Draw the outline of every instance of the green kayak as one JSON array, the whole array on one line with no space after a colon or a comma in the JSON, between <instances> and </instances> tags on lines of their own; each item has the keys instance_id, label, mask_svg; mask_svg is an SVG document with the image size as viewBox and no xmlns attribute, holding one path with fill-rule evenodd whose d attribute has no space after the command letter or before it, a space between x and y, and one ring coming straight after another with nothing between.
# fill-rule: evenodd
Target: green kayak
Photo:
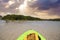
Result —
<instances>
[{"instance_id":1,"label":"green kayak","mask_svg":"<svg viewBox=\"0 0 60 40\"><path fill-rule=\"evenodd\" d=\"M46 38L41 34L36 31L32 30L29 30L27 31L18 37L17 40L46 40Z\"/></svg>"}]
</instances>

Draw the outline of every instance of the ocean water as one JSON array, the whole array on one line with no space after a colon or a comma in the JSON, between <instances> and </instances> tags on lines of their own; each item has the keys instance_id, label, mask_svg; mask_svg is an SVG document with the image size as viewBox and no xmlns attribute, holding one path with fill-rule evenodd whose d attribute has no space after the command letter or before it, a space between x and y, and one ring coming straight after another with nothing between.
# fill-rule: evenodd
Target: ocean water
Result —
<instances>
[{"instance_id":1,"label":"ocean water","mask_svg":"<svg viewBox=\"0 0 60 40\"><path fill-rule=\"evenodd\" d=\"M15 40L22 34L27 31L32 29L38 32L39 33L40 33L48 40L60 40L60 21L13 21L15 22L12 21L8 22L1 20L0 21L0 40Z\"/></svg>"}]
</instances>

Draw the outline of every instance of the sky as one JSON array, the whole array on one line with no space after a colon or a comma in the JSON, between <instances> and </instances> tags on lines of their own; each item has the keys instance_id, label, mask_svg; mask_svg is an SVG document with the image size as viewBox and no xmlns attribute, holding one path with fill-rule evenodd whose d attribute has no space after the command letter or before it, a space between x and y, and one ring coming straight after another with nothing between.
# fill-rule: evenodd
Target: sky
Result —
<instances>
[{"instance_id":1,"label":"sky","mask_svg":"<svg viewBox=\"0 0 60 40\"><path fill-rule=\"evenodd\" d=\"M0 15L4 16L10 14L23 15L27 16L31 16L40 18L45 19L49 19L60 18L60 0L0 0Z\"/></svg>"}]
</instances>

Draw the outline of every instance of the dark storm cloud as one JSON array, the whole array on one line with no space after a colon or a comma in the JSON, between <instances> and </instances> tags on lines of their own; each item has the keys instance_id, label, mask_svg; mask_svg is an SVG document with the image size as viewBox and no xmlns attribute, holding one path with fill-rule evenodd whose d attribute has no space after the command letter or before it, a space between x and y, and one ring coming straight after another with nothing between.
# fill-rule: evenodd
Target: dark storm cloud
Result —
<instances>
[{"instance_id":1,"label":"dark storm cloud","mask_svg":"<svg viewBox=\"0 0 60 40\"><path fill-rule=\"evenodd\" d=\"M50 12L47 14L54 15L60 15L60 0L38 0L36 1L32 4L28 5L33 8L37 8L37 10L45 11L46 10ZM51 12L51 10L52 10L52 11Z\"/></svg>"},{"instance_id":2,"label":"dark storm cloud","mask_svg":"<svg viewBox=\"0 0 60 40\"><path fill-rule=\"evenodd\" d=\"M32 4L28 6L33 7L38 7L38 9L41 8L39 9L46 10L44 9L48 10L47 9L59 7L60 3L60 0L58 0L55 2L53 2L49 0L38 0L36 1ZM56 0L54 0L54 1L55 1Z\"/></svg>"}]
</instances>

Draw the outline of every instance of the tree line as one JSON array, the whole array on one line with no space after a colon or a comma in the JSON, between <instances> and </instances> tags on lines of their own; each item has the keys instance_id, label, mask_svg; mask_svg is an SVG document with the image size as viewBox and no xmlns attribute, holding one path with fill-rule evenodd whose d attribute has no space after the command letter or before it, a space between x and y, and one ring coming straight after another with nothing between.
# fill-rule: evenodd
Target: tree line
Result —
<instances>
[{"instance_id":1,"label":"tree line","mask_svg":"<svg viewBox=\"0 0 60 40\"><path fill-rule=\"evenodd\" d=\"M21 15L7 15L3 17L1 16L0 15L0 20L36 20L47 21L60 21L60 18L52 19L42 19L34 17Z\"/></svg>"},{"instance_id":2,"label":"tree line","mask_svg":"<svg viewBox=\"0 0 60 40\"><path fill-rule=\"evenodd\" d=\"M42 20L39 18L37 18L29 16L17 15L7 15L1 18L4 20Z\"/></svg>"}]
</instances>

